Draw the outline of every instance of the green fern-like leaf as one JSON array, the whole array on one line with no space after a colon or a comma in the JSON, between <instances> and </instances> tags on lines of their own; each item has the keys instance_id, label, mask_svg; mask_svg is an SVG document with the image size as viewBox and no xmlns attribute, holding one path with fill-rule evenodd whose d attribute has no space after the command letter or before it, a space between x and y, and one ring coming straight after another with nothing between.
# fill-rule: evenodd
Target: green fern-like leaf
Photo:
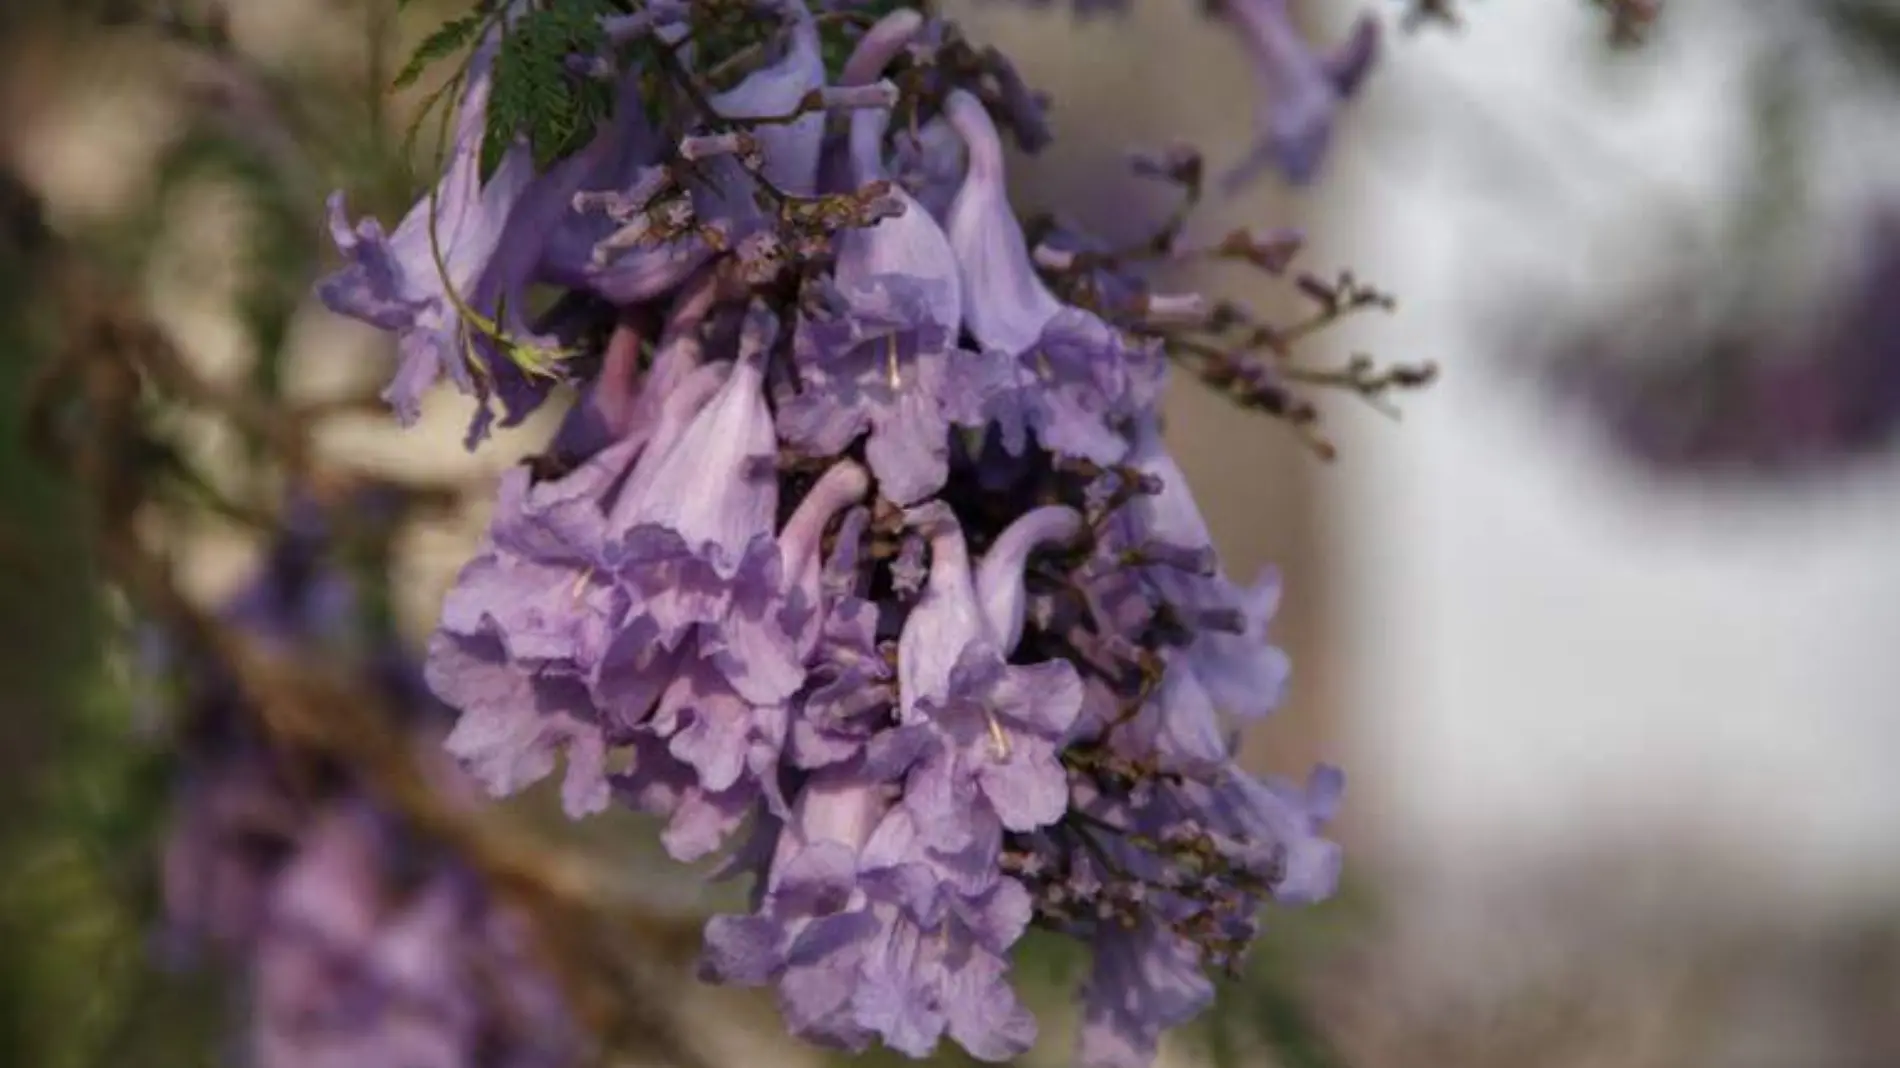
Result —
<instances>
[{"instance_id":1,"label":"green fern-like leaf","mask_svg":"<svg viewBox=\"0 0 1900 1068\"><path fill-rule=\"evenodd\" d=\"M393 87L399 89L413 85L427 70L438 62L461 51L475 40L478 34L490 20L491 16L479 10L446 23L433 32L420 43L394 80Z\"/></svg>"},{"instance_id":2,"label":"green fern-like leaf","mask_svg":"<svg viewBox=\"0 0 1900 1068\"><path fill-rule=\"evenodd\" d=\"M566 61L571 54L600 54L609 44L599 20L620 10L611 0L553 0L546 6L522 14L504 33L496 61L482 159L484 173L490 173L516 138L526 138L538 166L545 167L579 147L610 114L611 90L597 80L570 72Z\"/></svg>"}]
</instances>

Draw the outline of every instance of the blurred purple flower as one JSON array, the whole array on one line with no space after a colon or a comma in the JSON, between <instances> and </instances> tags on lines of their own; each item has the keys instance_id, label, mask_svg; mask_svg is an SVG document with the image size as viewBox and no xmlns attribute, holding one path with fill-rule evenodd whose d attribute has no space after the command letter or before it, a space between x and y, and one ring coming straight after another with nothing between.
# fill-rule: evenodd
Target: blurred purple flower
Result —
<instances>
[{"instance_id":1,"label":"blurred purple flower","mask_svg":"<svg viewBox=\"0 0 1900 1068\"><path fill-rule=\"evenodd\" d=\"M534 957L525 919L490 896L475 869L442 843L426 841L365 789L351 768L332 768L313 782L306 767L290 769L281 746L264 744L236 689L200 672L190 683L181 711L186 769L163 852L164 941L172 964L190 963L199 948L209 948L245 978L249 1061L274 1068L317 1068L396 1064L453 1068L556 1068L573 1062L586 1046L561 990ZM352 626L352 619L310 612L334 575L326 566L287 568L286 559L320 557L327 534L314 527L295 529L229 613L265 631L283 656L317 659L337 670L353 669L324 643ZM433 707L400 704L418 697L403 672L388 672L382 656L363 661L363 684L398 703L393 713L415 730L425 777L455 806L467 796L460 779L434 753ZM298 510L302 523L312 519L306 501Z\"/></svg>"},{"instance_id":2,"label":"blurred purple flower","mask_svg":"<svg viewBox=\"0 0 1900 1068\"><path fill-rule=\"evenodd\" d=\"M1255 102L1256 143L1249 156L1222 180L1230 191L1252 182L1268 167L1276 167L1287 180L1297 185L1308 184L1316 176L1331 140L1337 113L1368 77L1377 55L1380 33L1378 21L1368 13L1356 21L1345 43L1331 55L1317 55L1293 21L1287 0L1219 0L1219 11L1233 26L1247 50L1259 97Z\"/></svg>"}]
</instances>

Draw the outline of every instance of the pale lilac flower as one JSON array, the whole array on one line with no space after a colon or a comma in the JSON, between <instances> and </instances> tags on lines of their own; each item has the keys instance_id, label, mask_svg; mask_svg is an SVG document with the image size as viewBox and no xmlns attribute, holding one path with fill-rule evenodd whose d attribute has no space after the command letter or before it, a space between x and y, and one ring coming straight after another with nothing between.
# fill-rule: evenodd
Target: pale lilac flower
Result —
<instances>
[{"instance_id":1,"label":"pale lilac flower","mask_svg":"<svg viewBox=\"0 0 1900 1068\"><path fill-rule=\"evenodd\" d=\"M778 985L782 1009L791 1032L827 1045L862 1051L873 1037L913 1057L929 1056L946 1033L979 1059L1002 1061L1026 1051L1035 1039L1035 1024L1008 986L1006 953L1025 929L1031 913L1023 888L1006 880L975 896L963 896L935 881L928 854L920 850L906 813L891 808L887 794L846 771L820 774L804 787L794 817L780 833L759 909L749 917L718 917L708 925L704 974L720 982Z\"/></svg>"},{"instance_id":2,"label":"pale lilac flower","mask_svg":"<svg viewBox=\"0 0 1900 1068\"><path fill-rule=\"evenodd\" d=\"M944 392L956 388L952 367L956 361L979 358L954 347L954 333L935 320L931 292L915 275L879 275L845 297L846 306L832 319L805 318L793 342L802 384L801 391L779 407L779 430L788 442L815 455L835 455L866 434L865 456L884 496L899 504L913 503L940 489L948 475L951 421L956 405Z\"/></svg>"},{"instance_id":3,"label":"pale lilac flower","mask_svg":"<svg viewBox=\"0 0 1900 1068\"><path fill-rule=\"evenodd\" d=\"M848 514L839 529L831 558L826 562L822 632L813 653L799 712L792 724L787 754L796 768L813 769L841 763L863 753L866 744L888 726L896 703L895 676L879 642L879 605L866 597L859 557L869 514L861 507Z\"/></svg>"},{"instance_id":4,"label":"pale lilac flower","mask_svg":"<svg viewBox=\"0 0 1900 1068\"><path fill-rule=\"evenodd\" d=\"M763 394L764 361L777 329L776 318L756 307L746 318L737 361L725 383L665 452L645 461L608 516L613 539L608 556L614 579L633 598L630 618L621 624L622 639L645 647L674 648L699 624L717 624L734 608L756 615L775 599L783 569L774 538L774 513L777 505L776 438ZM784 697L798 682L784 671L733 680L743 688L755 687L762 700ZM783 665L762 663L751 666L761 673Z\"/></svg>"},{"instance_id":5,"label":"pale lilac flower","mask_svg":"<svg viewBox=\"0 0 1900 1068\"><path fill-rule=\"evenodd\" d=\"M912 504L937 491L947 478L951 417L968 405L942 395L952 384L951 363L978 357L955 348L961 313L959 264L940 226L903 191L895 190L902 211L867 228L848 230L839 237L835 281L840 308L829 320L808 317L800 324L795 345L803 389L779 410L780 430L789 442L818 455L836 454L867 431L866 457L884 496L898 504ZM854 188L886 177L881 149L889 114L869 109L853 114L850 125L848 178ZM917 19L880 22L881 36L868 38L852 61L868 68L867 53L890 52L900 45L899 30L915 32Z\"/></svg>"},{"instance_id":6,"label":"pale lilac flower","mask_svg":"<svg viewBox=\"0 0 1900 1068\"><path fill-rule=\"evenodd\" d=\"M421 396L445 374L465 393L487 397L496 384L520 381L520 371L490 348L476 348L478 334L466 320L464 307L492 318L499 300L518 305L521 294L501 288L511 281L524 282L538 246L503 240L512 217L534 180L532 160L525 146L512 146L496 171L484 184L479 172L488 98L492 87L492 48L473 65L460 106L445 174L432 192L415 205L390 235L372 218L349 224L340 192L329 198L331 234L349 263L318 283L318 295L329 308L395 334L399 348L400 367L383 395L405 425L419 417ZM517 404L510 417L526 414Z\"/></svg>"},{"instance_id":7,"label":"pale lilac flower","mask_svg":"<svg viewBox=\"0 0 1900 1068\"><path fill-rule=\"evenodd\" d=\"M931 744L907 781L905 802L933 844L952 852L993 839L1004 829L1031 831L1059 819L1067 805L1067 776L1055 757L1060 744L1081 709L1081 687L1072 665L1057 661L1031 666L1007 665L1004 648L985 612L960 526L947 508L936 502L914 510L910 519L929 539L932 559L929 581L899 640L901 719L911 730L928 729ZM1031 521L1050 527L1037 533L1052 539L1065 529L1060 517L1044 515ZM1013 576L1003 573L998 582L1022 581L1019 563ZM995 593L990 603L1006 606L1008 594Z\"/></svg>"},{"instance_id":8,"label":"pale lilac flower","mask_svg":"<svg viewBox=\"0 0 1900 1068\"><path fill-rule=\"evenodd\" d=\"M1160 492L1138 496L1128 507L1133 550L1166 559L1205 554L1213 565L1205 574L1170 561L1141 569L1161 601L1188 618L1215 624L1198 626L1186 658L1211 700L1225 711L1248 718L1260 718L1282 703L1290 670L1285 653L1267 641L1266 630L1280 602L1278 573L1267 568L1250 588L1235 586L1219 568L1209 529L1194 502L1185 476L1165 449L1156 421L1148 418L1140 427L1127 465L1153 479Z\"/></svg>"},{"instance_id":9,"label":"pale lilac flower","mask_svg":"<svg viewBox=\"0 0 1900 1068\"><path fill-rule=\"evenodd\" d=\"M1157 402L1166 373L1157 345L1133 342L1091 313L1061 304L1036 274L1004 186L1002 147L993 121L977 99L959 91L946 102L946 115L969 149L970 165L962 187L949 210L945 227L962 269L964 324L989 357L984 361L965 361L960 383L964 402L999 429L1005 450L1020 455L1030 432L1049 451L1102 464L1117 463L1127 451L1126 425ZM965 411L958 422L974 422Z\"/></svg>"},{"instance_id":10,"label":"pale lilac flower","mask_svg":"<svg viewBox=\"0 0 1900 1068\"><path fill-rule=\"evenodd\" d=\"M550 206L555 218L543 221L546 239L535 268L538 281L594 293L623 306L659 298L680 284L711 257L713 251L696 232L671 240L621 247L611 240L647 203L634 204L632 214L593 208L588 199L612 199L635 189L643 178L655 176L666 145L648 122L641 93L643 71L635 67L622 76L612 119L582 150L558 164L541 179L540 194Z\"/></svg>"},{"instance_id":11,"label":"pale lilac flower","mask_svg":"<svg viewBox=\"0 0 1900 1068\"><path fill-rule=\"evenodd\" d=\"M826 76L816 24L803 0L785 0L784 7L791 26L789 45L781 60L753 73L732 89L712 96L708 102L717 114L735 118L765 118L790 114L809 93L824 87ZM794 194L809 195L816 191L819 161L826 117L822 109L789 122L758 125L752 132L760 144L764 159L762 173L778 188Z\"/></svg>"},{"instance_id":12,"label":"pale lilac flower","mask_svg":"<svg viewBox=\"0 0 1900 1068\"><path fill-rule=\"evenodd\" d=\"M691 781L663 797L656 809L672 817L665 843L680 860L693 860L715 849L756 803L763 802L781 819L789 814L779 770L796 706L790 699L823 636L820 538L832 518L858 501L868 488L868 478L860 466L845 460L832 468L810 492L779 535L777 547L786 584L764 614L755 618L732 617L699 641L699 658L685 663L640 731L664 740L672 762L659 766L671 778L683 767L692 771ZM779 697L749 698L736 680L751 677L760 661L783 659L799 681ZM636 753L636 778L655 768L641 768Z\"/></svg>"},{"instance_id":13,"label":"pale lilac flower","mask_svg":"<svg viewBox=\"0 0 1900 1068\"><path fill-rule=\"evenodd\" d=\"M1035 272L1013 206L1008 202L1002 146L994 121L977 98L958 90L945 101L945 117L965 145L969 162L961 187L948 210L944 227L962 270L963 322L980 346L1017 355L1038 343L1045 328L1064 308Z\"/></svg>"},{"instance_id":14,"label":"pale lilac flower","mask_svg":"<svg viewBox=\"0 0 1900 1068\"><path fill-rule=\"evenodd\" d=\"M612 675L613 701L604 704L595 698L630 600L604 564L610 551L607 503L643 453L668 450L681 424L721 386L722 370L704 367L685 376L655 419L618 428L622 436L563 478L534 484L530 470L520 466L504 476L487 544L464 568L446 599L426 663L427 681L436 694L463 712L445 745L494 796L510 795L552 773L557 753L568 755L565 804L574 815L598 811L609 802L604 774L605 733L616 729L628 708L642 708L656 698L667 677L663 669ZM641 401L611 402L630 421ZM617 384L617 374L603 372L594 391ZM593 418L600 405L583 405L576 418ZM647 384L665 387L664 375Z\"/></svg>"},{"instance_id":15,"label":"pale lilac flower","mask_svg":"<svg viewBox=\"0 0 1900 1068\"><path fill-rule=\"evenodd\" d=\"M1214 985L1205 975L1200 951L1192 942L1150 919L1131 931L1106 932L1092 943L1095 953L1091 975L1082 989L1083 1017L1078 1036L1077 1059L1093 1068L1147 1068L1155 1061L1162 1032L1192 1020L1213 1003Z\"/></svg>"}]
</instances>

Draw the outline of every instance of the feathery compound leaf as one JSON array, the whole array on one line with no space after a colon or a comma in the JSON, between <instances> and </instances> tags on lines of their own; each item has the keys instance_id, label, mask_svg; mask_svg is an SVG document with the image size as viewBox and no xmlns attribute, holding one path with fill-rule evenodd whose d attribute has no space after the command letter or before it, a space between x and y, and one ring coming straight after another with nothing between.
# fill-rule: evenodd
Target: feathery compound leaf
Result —
<instances>
[{"instance_id":1,"label":"feathery compound leaf","mask_svg":"<svg viewBox=\"0 0 1900 1068\"><path fill-rule=\"evenodd\" d=\"M476 37L492 16L479 11L451 21L438 28L420 43L393 82L393 87L399 89L413 85L429 67L467 47Z\"/></svg>"},{"instance_id":2,"label":"feathery compound leaf","mask_svg":"<svg viewBox=\"0 0 1900 1068\"><path fill-rule=\"evenodd\" d=\"M523 13L505 30L496 62L482 158L483 173L491 173L516 137L526 137L538 166L545 167L576 149L607 116L611 103L611 89L597 79L569 68L569 56L600 56L610 44L599 20L619 10L610 0L554 0L546 6Z\"/></svg>"}]
</instances>

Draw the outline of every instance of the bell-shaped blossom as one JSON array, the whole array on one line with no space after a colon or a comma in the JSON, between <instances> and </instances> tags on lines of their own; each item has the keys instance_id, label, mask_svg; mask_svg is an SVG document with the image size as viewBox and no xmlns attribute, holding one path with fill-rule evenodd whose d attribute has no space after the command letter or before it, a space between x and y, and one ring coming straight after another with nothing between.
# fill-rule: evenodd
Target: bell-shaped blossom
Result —
<instances>
[{"instance_id":1,"label":"bell-shaped blossom","mask_svg":"<svg viewBox=\"0 0 1900 1068\"><path fill-rule=\"evenodd\" d=\"M492 351L476 347L479 335L465 319L465 308L492 318L499 299L520 294L499 292L496 279L522 277L534 258L539 245L504 242L504 233L534 178L532 158L525 146L512 146L493 175L484 184L480 175L480 158L492 81L493 47L487 45L474 63L459 107L447 166L437 186L410 210L392 234L371 217L349 224L341 192L329 198L331 235L348 262L317 285L318 297L331 309L395 334L399 350L398 371L382 395L405 425L419 417L421 396L445 374L465 393L486 395L496 382L520 380L520 371Z\"/></svg>"},{"instance_id":2,"label":"bell-shaped blossom","mask_svg":"<svg viewBox=\"0 0 1900 1068\"><path fill-rule=\"evenodd\" d=\"M1165 652L1161 680L1132 718L1108 738L1112 750L1134 761L1146 760L1167 771L1187 775L1218 774L1222 765L1232 757L1221 715L1197 672L1191 668L1190 654L1178 649Z\"/></svg>"},{"instance_id":3,"label":"bell-shaped blossom","mask_svg":"<svg viewBox=\"0 0 1900 1068\"><path fill-rule=\"evenodd\" d=\"M945 396L952 362L978 358L954 348L962 313L958 263L940 226L900 189L893 194L903 206L901 213L840 235L834 283L841 307L830 319L808 317L801 322L794 346L803 389L780 409L779 428L789 442L817 455L835 455L868 431L865 455L885 497L903 506L939 490L947 477L951 418L970 405ZM884 178L882 143L889 116L881 110L862 110L851 116L848 169L853 187Z\"/></svg>"},{"instance_id":4,"label":"bell-shaped blossom","mask_svg":"<svg viewBox=\"0 0 1900 1068\"><path fill-rule=\"evenodd\" d=\"M1162 562L1141 571L1161 599L1191 623L1199 621L1186 658L1215 705L1245 718L1261 717L1282 703L1290 670L1285 653L1268 641L1266 631L1279 605L1278 573L1268 568L1251 587L1238 587L1220 571L1208 527L1195 504L1185 476L1166 449L1155 420L1146 419L1138 431L1128 465L1152 479L1159 492L1137 496L1128 507L1136 553L1162 557ZM1204 573L1179 565L1179 558L1204 555L1212 566Z\"/></svg>"},{"instance_id":5,"label":"bell-shaped blossom","mask_svg":"<svg viewBox=\"0 0 1900 1068\"><path fill-rule=\"evenodd\" d=\"M1078 1039L1079 1061L1094 1068L1143 1068L1153 1062L1161 1032L1191 1020L1211 1003L1214 991L1205 974L1210 964L1232 963L1235 951L1255 937L1260 906L1266 896L1291 904L1317 900L1331 893L1338 876L1339 847L1317 836L1337 804L1340 780L1335 769L1321 767L1303 791L1257 781L1235 769L1210 781L1191 777L1174 786L1155 786L1141 796L1078 798L1096 827L1122 827L1151 841L1186 843L1192 867L1168 871L1180 862L1129 847L1128 840L1103 837L1068 869L1067 898L1084 908L1073 913L1074 932L1088 939L1094 956L1092 971L1082 990L1083 1020ZM1118 871L1142 873L1147 887L1174 888L1131 893L1109 885L1115 874L1095 870L1102 855L1113 857ZM1103 922L1098 917L1122 917L1126 922Z\"/></svg>"},{"instance_id":6,"label":"bell-shaped blossom","mask_svg":"<svg viewBox=\"0 0 1900 1068\"><path fill-rule=\"evenodd\" d=\"M1055 754L1081 708L1081 686L1072 664L1057 661L1031 666L1009 666L980 597L960 525L944 504L933 502L913 510L909 519L929 538L932 560L929 580L899 639L901 719L909 728L927 730L932 743L907 780L905 802L934 845L951 852L993 841L1004 829L1027 831L1059 820L1067 806L1067 777ZM1028 522L1048 525L1047 538L1072 530L1064 516L1033 512ZM1021 563L1016 562L1013 575L996 580L1021 582ZM1008 597L992 594L990 603L1007 603ZM1015 544L1030 544L1044 539L1028 537Z\"/></svg>"},{"instance_id":7,"label":"bell-shaped blossom","mask_svg":"<svg viewBox=\"0 0 1900 1068\"><path fill-rule=\"evenodd\" d=\"M787 1026L795 1035L853 1051L865 1048L873 1037L912 1057L929 1056L946 1034L982 1060L1007 1060L1030 1048L1036 1026L1007 983L1007 951L1025 931L1031 902L1019 884L1002 880L975 897L956 894L935 880L908 813L892 807L888 792L848 768L820 772L802 789L794 816L779 835L759 905L752 916L715 918L708 926L703 973L716 981L777 985Z\"/></svg>"},{"instance_id":8,"label":"bell-shaped blossom","mask_svg":"<svg viewBox=\"0 0 1900 1068\"><path fill-rule=\"evenodd\" d=\"M1152 919L1141 922L1134 930L1106 931L1092 941L1093 955L1092 973L1082 989L1083 1015L1077 1042L1078 1061L1093 1068L1147 1068L1155 1062L1162 1032L1192 1020L1212 1004L1215 992L1195 944Z\"/></svg>"},{"instance_id":9,"label":"bell-shaped blossom","mask_svg":"<svg viewBox=\"0 0 1900 1068\"><path fill-rule=\"evenodd\" d=\"M980 346L1016 354L1030 349L1041 337L1046 326L1064 310L1061 303L1035 273L1013 205L1009 204L1002 145L993 119L977 97L960 90L948 95L943 114L967 149L968 163L963 182L947 213L945 228L963 274L963 321Z\"/></svg>"},{"instance_id":10,"label":"bell-shaped blossom","mask_svg":"<svg viewBox=\"0 0 1900 1068\"><path fill-rule=\"evenodd\" d=\"M754 72L732 89L712 96L708 102L718 115L743 119L767 118L791 114L808 94L824 87L826 74L815 18L802 0L787 0L784 6L791 23L787 50L779 61ZM763 152L763 175L779 189L799 196L815 193L826 117L820 110L789 122L760 124L752 132Z\"/></svg>"},{"instance_id":11,"label":"bell-shaped blossom","mask_svg":"<svg viewBox=\"0 0 1900 1068\"><path fill-rule=\"evenodd\" d=\"M805 665L822 640L821 537L831 519L863 498L869 479L860 466L848 461L835 465L815 485L780 533L777 547L786 583L769 615L751 620L735 616L703 633L696 649L702 656L685 664L661 697L652 716L640 729L666 741L668 756L693 772L693 781L681 789L678 801L667 799L676 823L669 826L667 845L681 859L695 859L715 849L755 804L762 801L780 818L789 814L780 779L780 767L795 706L790 699L797 682L775 698L750 699L743 684L761 661L782 660L801 682ZM688 818L677 819L682 804Z\"/></svg>"},{"instance_id":12,"label":"bell-shaped blossom","mask_svg":"<svg viewBox=\"0 0 1900 1068\"><path fill-rule=\"evenodd\" d=\"M430 643L424 674L432 690L461 714L445 745L493 795L509 795L552 773L558 752L569 756L564 801L574 815L601 810L609 799L604 776L605 738L621 708L650 705L667 679L663 670L615 674L611 705L595 700L601 674L630 601L604 563L610 550L609 503L638 472L642 456L668 450L729 374L723 364L684 372L693 343L687 324L697 325L697 305L689 305L673 322L674 331L636 398L629 381L638 347L623 333L584 403L569 415L569 439L618 437L563 477L537 482L525 465L503 475L494 519L484 545L462 571L445 599L437 632Z\"/></svg>"},{"instance_id":13,"label":"bell-shaped blossom","mask_svg":"<svg viewBox=\"0 0 1900 1068\"><path fill-rule=\"evenodd\" d=\"M879 1035L887 1046L913 1057L929 1057L945 1034L976 1058L987 1061L1010 1061L1033 1046L1037 1031L1034 1017L1020 1004L1010 984L1008 951L1026 929L1032 910L1027 893L1014 881L1001 880L972 897L951 890L940 895L941 907L927 920L904 906L893 907L885 897L874 897L881 923L865 942L853 1010L858 1023ZM889 814L879 831L907 822L908 812ZM866 853L877 851L875 836Z\"/></svg>"},{"instance_id":14,"label":"bell-shaped blossom","mask_svg":"<svg viewBox=\"0 0 1900 1068\"><path fill-rule=\"evenodd\" d=\"M557 214L548 227L536 270L538 281L593 293L619 305L632 305L659 297L681 283L711 257L713 251L696 232L668 240L627 245L613 238L645 208L648 197L637 192L644 180L659 175L658 164L669 147L648 122L642 94L648 72L638 66L622 76L612 118L584 148L556 165L542 181ZM612 204L630 200L627 212L599 210L597 200Z\"/></svg>"},{"instance_id":15,"label":"bell-shaped blossom","mask_svg":"<svg viewBox=\"0 0 1900 1068\"><path fill-rule=\"evenodd\" d=\"M1012 456L1021 455L1029 444L1029 434L1049 452L1106 465L1121 462L1128 451L1130 427L1158 401L1167 371L1157 344L1132 340L1090 312L1067 306L1048 322L1034 346L1010 357L993 351L989 360L964 364L959 397L966 399L997 432L1003 449ZM959 422L979 422L966 415Z\"/></svg>"},{"instance_id":16,"label":"bell-shaped blossom","mask_svg":"<svg viewBox=\"0 0 1900 1068\"><path fill-rule=\"evenodd\" d=\"M1275 167L1292 183L1305 185L1316 176L1331 138L1336 115L1369 74L1378 51L1379 24L1372 15L1361 16L1344 44L1331 56L1318 55L1295 24L1287 0L1222 0L1220 9L1238 33L1247 51L1260 99L1256 103L1256 143L1248 157L1225 177L1224 183L1231 191L1251 182L1268 167Z\"/></svg>"},{"instance_id":17,"label":"bell-shaped blossom","mask_svg":"<svg viewBox=\"0 0 1900 1068\"><path fill-rule=\"evenodd\" d=\"M773 530L777 504L776 435L763 392L764 361L777 329L775 318L757 306L746 316L735 364L726 382L665 452L650 456L635 472L608 517L612 541L607 554L614 578L632 599L628 617L619 624L618 642L637 651L673 649L698 625L720 623L731 610L757 616L777 601L783 570ZM783 698L799 680L762 662L755 673L734 682L764 700Z\"/></svg>"},{"instance_id":18,"label":"bell-shaped blossom","mask_svg":"<svg viewBox=\"0 0 1900 1068\"><path fill-rule=\"evenodd\" d=\"M665 743L670 762L657 768L673 778L685 771L688 777L678 785L676 795L650 810L670 818L662 842L675 858L691 862L716 851L762 799L782 816L787 808L779 778L779 764L787 733L789 710L784 702L754 705L735 692L723 673L703 660L692 660L679 671L642 729ZM657 769L652 763L640 767L641 756L636 752L636 767L622 789Z\"/></svg>"},{"instance_id":19,"label":"bell-shaped blossom","mask_svg":"<svg viewBox=\"0 0 1900 1068\"><path fill-rule=\"evenodd\" d=\"M811 455L836 455L867 433L865 455L883 496L902 505L917 501L940 489L948 475L952 415L961 414L955 397L949 397L956 361L978 357L954 348L954 334L934 319L931 291L915 275L882 275L846 295L846 307L831 319L804 318L793 341L802 389L780 406L777 426L788 442Z\"/></svg>"},{"instance_id":20,"label":"bell-shaped blossom","mask_svg":"<svg viewBox=\"0 0 1900 1068\"><path fill-rule=\"evenodd\" d=\"M990 358L960 365L959 394L999 429L1005 450L1020 455L1031 431L1051 451L1104 464L1117 463L1128 449L1124 426L1158 401L1166 370L1155 344L1134 343L1088 311L1063 305L1037 276L1005 187L1002 148L993 119L975 97L958 90L946 101L945 114L969 149L969 169L949 212L945 227L962 271L964 325Z\"/></svg>"},{"instance_id":21,"label":"bell-shaped blossom","mask_svg":"<svg viewBox=\"0 0 1900 1068\"><path fill-rule=\"evenodd\" d=\"M823 629L810 662L805 690L791 728L787 754L796 768L813 769L838 764L862 754L867 743L890 721L890 712L896 703L895 676L879 645L879 606L865 595L859 558L869 513L862 508L851 511L842 523L824 575Z\"/></svg>"},{"instance_id":22,"label":"bell-shaped blossom","mask_svg":"<svg viewBox=\"0 0 1900 1068\"><path fill-rule=\"evenodd\" d=\"M1211 799L1208 803L1211 823L1224 828L1229 841L1245 843L1253 850L1270 850L1274 869L1273 899L1284 904L1308 904L1327 899L1337 888L1343 857L1339 845L1320 836L1321 829L1336 816L1344 790L1344 775L1331 765L1318 765L1302 785L1237 775L1204 787Z\"/></svg>"},{"instance_id":23,"label":"bell-shaped blossom","mask_svg":"<svg viewBox=\"0 0 1900 1068\"><path fill-rule=\"evenodd\" d=\"M702 645L733 679L735 686L754 700L783 699L802 683L805 667L821 639L825 626L823 533L834 518L863 499L871 480L863 467L849 460L836 463L813 485L778 535L777 547L781 585L776 598L755 602L738 601L721 626L706 633ZM798 681L766 684L765 679L794 674ZM754 675L762 676L756 684L747 684Z\"/></svg>"},{"instance_id":24,"label":"bell-shaped blossom","mask_svg":"<svg viewBox=\"0 0 1900 1068\"><path fill-rule=\"evenodd\" d=\"M904 209L867 227L851 229L840 235L838 257L834 275L838 287L847 293L894 274L911 280L926 303L929 319L954 336L963 319L960 269L956 254L941 226L901 188L894 188L892 194ZM855 185L860 186L888 178L883 157L884 137L888 127L889 112L877 109L855 111L850 120L849 153Z\"/></svg>"}]
</instances>

